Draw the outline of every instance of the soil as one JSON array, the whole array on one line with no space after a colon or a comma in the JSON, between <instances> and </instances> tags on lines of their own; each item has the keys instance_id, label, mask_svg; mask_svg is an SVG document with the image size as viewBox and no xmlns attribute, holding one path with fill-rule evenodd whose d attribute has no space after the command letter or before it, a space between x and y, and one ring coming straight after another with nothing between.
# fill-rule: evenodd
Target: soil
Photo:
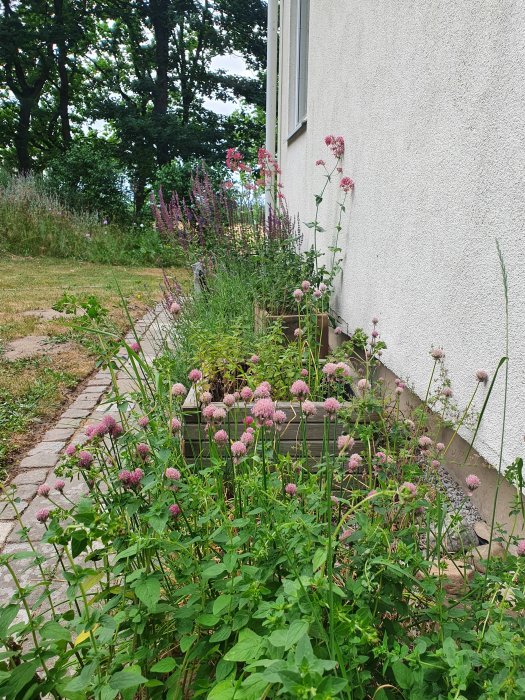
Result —
<instances>
[{"instance_id":1,"label":"soil","mask_svg":"<svg viewBox=\"0 0 525 700\"><path fill-rule=\"evenodd\" d=\"M13 361L30 358L41 355L54 355L69 351L73 348L72 343L55 343L51 342L48 336L29 335L12 341L7 344L4 355L4 359L8 361Z\"/></svg>"},{"instance_id":2,"label":"soil","mask_svg":"<svg viewBox=\"0 0 525 700\"><path fill-rule=\"evenodd\" d=\"M43 309L29 310L22 313L22 316L27 316L34 317L38 318L42 320L52 320L64 318L65 319L83 316L85 315L85 309L77 309L75 313L69 313L57 311L53 309L49 308L50 309Z\"/></svg>"}]
</instances>

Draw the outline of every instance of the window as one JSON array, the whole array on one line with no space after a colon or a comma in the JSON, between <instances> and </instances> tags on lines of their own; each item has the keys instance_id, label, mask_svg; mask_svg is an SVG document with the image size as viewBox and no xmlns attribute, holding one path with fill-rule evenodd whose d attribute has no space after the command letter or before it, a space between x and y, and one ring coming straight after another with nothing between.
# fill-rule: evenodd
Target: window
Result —
<instances>
[{"instance_id":1,"label":"window","mask_svg":"<svg viewBox=\"0 0 525 700\"><path fill-rule=\"evenodd\" d=\"M306 123L307 113L308 62L309 40L309 26L310 0L293 0L291 10L291 26L290 43L291 47L290 66L290 130L292 135Z\"/></svg>"}]
</instances>

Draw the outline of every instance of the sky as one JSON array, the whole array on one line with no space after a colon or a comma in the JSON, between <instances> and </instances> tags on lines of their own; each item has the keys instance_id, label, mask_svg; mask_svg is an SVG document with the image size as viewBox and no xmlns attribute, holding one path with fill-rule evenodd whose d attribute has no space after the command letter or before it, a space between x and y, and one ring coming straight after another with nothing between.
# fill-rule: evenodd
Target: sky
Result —
<instances>
[{"instance_id":1,"label":"sky","mask_svg":"<svg viewBox=\"0 0 525 700\"><path fill-rule=\"evenodd\" d=\"M214 70L223 70L229 74L239 75L245 77L254 77L254 72L247 68L245 61L241 56L235 54L216 57L211 61L211 68ZM203 106L207 109L212 110L219 114L229 116L239 105L238 101L225 102L221 100L216 100L206 99Z\"/></svg>"}]
</instances>

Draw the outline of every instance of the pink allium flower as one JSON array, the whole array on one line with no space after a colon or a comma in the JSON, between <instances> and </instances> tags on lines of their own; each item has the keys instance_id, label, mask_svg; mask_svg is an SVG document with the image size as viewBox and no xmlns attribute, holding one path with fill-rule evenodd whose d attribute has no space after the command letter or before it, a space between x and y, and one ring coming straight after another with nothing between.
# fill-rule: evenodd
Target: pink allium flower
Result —
<instances>
[{"instance_id":1,"label":"pink allium flower","mask_svg":"<svg viewBox=\"0 0 525 700\"><path fill-rule=\"evenodd\" d=\"M51 490L51 488L47 483L43 483L45 484L42 484L38 487L37 492L38 496L44 497L48 496Z\"/></svg>"},{"instance_id":2,"label":"pink allium flower","mask_svg":"<svg viewBox=\"0 0 525 700\"><path fill-rule=\"evenodd\" d=\"M141 459L146 460L149 455L151 450L149 445L141 442L137 444L136 448L137 452L141 458Z\"/></svg>"},{"instance_id":3,"label":"pink allium flower","mask_svg":"<svg viewBox=\"0 0 525 700\"><path fill-rule=\"evenodd\" d=\"M332 362L327 362L323 367L322 371L327 377L331 378L336 375L335 374L337 370L337 364Z\"/></svg>"},{"instance_id":4,"label":"pink allium flower","mask_svg":"<svg viewBox=\"0 0 525 700\"><path fill-rule=\"evenodd\" d=\"M337 326L334 330L335 335L341 335L343 333L343 329L339 326Z\"/></svg>"},{"instance_id":5,"label":"pink allium flower","mask_svg":"<svg viewBox=\"0 0 525 700\"><path fill-rule=\"evenodd\" d=\"M65 481L60 479L59 479L57 480L56 480L53 488L57 491L61 493L62 493L65 487Z\"/></svg>"},{"instance_id":6,"label":"pink allium flower","mask_svg":"<svg viewBox=\"0 0 525 700\"><path fill-rule=\"evenodd\" d=\"M363 378L358 381L357 386L359 390L363 392L367 390L366 389L370 387L370 385L368 381L364 378Z\"/></svg>"},{"instance_id":7,"label":"pink allium flower","mask_svg":"<svg viewBox=\"0 0 525 700\"><path fill-rule=\"evenodd\" d=\"M300 373L302 377L308 377L308 370L306 368L302 368Z\"/></svg>"},{"instance_id":8,"label":"pink allium flower","mask_svg":"<svg viewBox=\"0 0 525 700\"><path fill-rule=\"evenodd\" d=\"M349 177L343 177L340 182L340 186L343 191L343 192L347 193L354 189L355 184L353 180Z\"/></svg>"},{"instance_id":9,"label":"pink allium flower","mask_svg":"<svg viewBox=\"0 0 525 700\"><path fill-rule=\"evenodd\" d=\"M517 545L517 555L520 556L525 556L525 540L520 540Z\"/></svg>"},{"instance_id":10,"label":"pink allium flower","mask_svg":"<svg viewBox=\"0 0 525 700\"><path fill-rule=\"evenodd\" d=\"M202 376L203 376L201 371L197 369L193 369L188 373L188 378L192 383L196 383L202 380Z\"/></svg>"},{"instance_id":11,"label":"pink allium flower","mask_svg":"<svg viewBox=\"0 0 525 700\"><path fill-rule=\"evenodd\" d=\"M423 435L419 438L418 443L421 448L426 448L432 446L433 443L431 438L427 435Z\"/></svg>"},{"instance_id":12,"label":"pink allium flower","mask_svg":"<svg viewBox=\"0 0 525 700\"><path fill-rule=\"evenodd\" d=\"M334 505L338 505L339 503L339 498L337 496L333 495L331 497L331 501Z\"/></svg>"},{"instance_id":13,"label":"pink allium flower","mask_svg":"<svg viewBox=\"0 0 525 700\"><path fill-rule=\"evenodd\" d=\"M355 472L361 465L362 463L362 458L359 454L355 453L351 455L349 460L347 464L347 471L351 472Z\"/></svg>"},{"instance_id":14,"label":"pink allium flower","mask_svg":"<svg viewBox=\"0 0 525 700\"><path fill-rule=\"evenodd\" d=\"M341 375L344 377L350 377L352 373L351 369L349 365L343 362L338 362L336 365L336 373Z\"/></svg>"},{"instance_id":15,"label":"pink allium flower","mask_svg":"<svg viewBox=\"0 0 525 700\"><path fill-rule=\"evenodd\" d=\"M440 360L444 358L445 354L443 349L439 348L433 348L430 353L434 360Z\"/></svg>"},{"instance_id":16,"label":"pink allium flower","mask_svg":"<svg viewBox=\"0 0 525 700\"><path fill-rule=\"evenodd\" d=\"M43 508L38 511L35 515L37 521L41 523L45 523L48 519L50 515L50 510L47 508Z\"/></svg>"},{"instance_id":17,"label":"pink allium flower","mask_svg":"<svg viewBox=\"0 0 525 700\"><path fill-rule=\"evenodd\" d=\"M138 353L140 352L141 348L140 344L138 342L134 341L133 343L132 341L129 345L130 348L133 352Z\"/></svg>"},{"instance_id":18,"label":"pink allium flower","mask_svg":"<svg viewBox=\"0 0 525 700\"><path fill-rule=\"evenodd\" d=\"M416 426L415 427L415 423L412 420L408 419L407 419L404 421L405 425L410 429L408 430L414 431Z\"/></svg>"},{"instance_id":19,"label":"pink allium flower","mask_svg":"<svg viewBox=\"0 0 525 700\"><path fill-rule=\"evenodd\" d=\"M301 409L302 407L302 411L305 416L312 416L317 414L317 409L315 405L312 401L307 400L302 403Z\"/></svg>"},{"instance_id":20,"label":"pink allium flower","mask_svg":"<svg viewBox=\"0 0 525 700\"><path fill-rule=\"evenodd\" d=\"M172 504L169 508L170 513L173 518L177 518L181 512L180 506L177 504Z\"/></svg>"},{"instance_id":21,"label":"pink allium flower","mask_svg":"<svg viewBox=\"0 0 525 700\"><path fill-rule=\"evenodd\" d=\"M139 485L144 476L144 473L142 469L138 468L137 468L131 472L130 477L130 484L133 486Z\"/></svg>"},{"instance_id":22,"label":"pink allium flower","mask_svg":"<svg viewBox=\"0 0 525 700\"><path fill-rule=\"evenodd\" d=\"M440 467L441 465L439 460L432 460L431 462L431 466L436 469Z\"/></svg>"},{"instance_id":23,"label":"pink allium flower","mask_svg":"<svg viewBox=\"0 0 525 700\"><path fill-rule=\"evenodd\" d=\"M251 416L246 416L243 421L246 426L250 426L253 424L254 420L255 419Z\"/></svg>"},{"instance_id":24,"label":"pink allium flower","mask_svg":"<svg viewBox=\"0 0 525 700\"><path fill-rule=\"evenodd\" d=\"M92 464L94 459L92 454L87 451L83 450L81 450L78 455L79 459L79 466L83 468L87 468Z\"/></svg>"},{"instance_id":25,"label":"pink allium flower","mask_svg":"<svg viewBox=\"0 0 525 700\"><path fill-rule=\"evenodd\" d=\"M300 401L304 399L310 394L310 390L307 384L302 380L296 380L290 388L290 393L295 397L300 400Z\"/></svg>"},{"instance_id":26,"label":"pink allium flower","mask_svg":"<svg viewBox=\"0 0 525 700\"><path fill-rule=\"evenodd\" d=\"M336 398L330 397L325 400L323 404L323 408L329 416L335 416L341 407L340 403Z\"/></svg>"},{"instance_id":27,"label":"pink allium flower","mask_svg":"<svg viewBox=\"0 0 525 700\"><path fill-rule=\"evenodd\" d=\"M453 392L451 388L449 387L444 387L441 392L442 395L447 398L451 398L453 396Z\"/></svg>"},{"instance_id":28,"label":"pink allium flower","mask_svg":"<svg viewBox=\"0 0 525 700\"><path fill-rule=\"evenodd\" d=\"M109 432L110 432L115 428L117 424L115 419L112 415L107 415L102 419L102 423L107 427L108 431Z\"/></svg>"},{"instance_id":29,"label":"pink allium flower","mask_svg":"<svg viewBox=\"0 0 525 700\"><path fill-rule=\"evenodd\" d=\"M378 331L374 329L371 333L371 337L375 339L377 339L379 336L380 335Z\"/></svg>"},{"instance_id":30,"label":"pink allium flower","mask_svg":"<svg viewBox=\"0 0 525 700\"><path fill-rule=\"evenodd\" d=\"M65 450L65 454L68 456L72 456L75 453L76 449L75 444L74 446L71 442L66 448Z\"/></svg>"},{"instance_id":31,"label":"pink allium flower","mask_svg":"<svg viewBox=\"0 0 525 700\"><path fill-rule=\"evenodd\" d=\"M95 426L92 435L94 437L102 437L108 433L109 433L109 429L107 425L102 421Z\"/></svg>"},{"instance_id":32,"label":"pink allium flower","mask_svg":"<svg viewBox=\"0 0 525 700\"><path fill-rule=\"evenodd\" d=\"M225 394L223 398L223 403L229 408L230 408L234 405L236 400L234 395L232 394Z\"/></svg>"},{"instance_id":33,"label":"pink allium flower","mask_svg":"<svg viewBox=\"0 0 525 700\"><path fill-rule=\"evenodd\" d=\"M240 396L242 400L246 403L248 403L252 401L253 397L253 393L251 389L246 386L241 389Z\"/></svg>"},{"instance_id":34,"label":"pink allium flower","mask_svg":"<svg viewBox=\"0 0 525 700\"><path fill-rule=\"evenodd\" d=\"M226 411L222 408L219 407L214 409L213 416L213 421L220 424L221 423L226 419Z\"/></svg>"},{"instance_id":35,"label":"pink allium flower","mask_svg":"<svg viewBox=\"0 0 525 700\"><path fill-rule=\"evenodd\" d=\"M187 390L183 383L176 383L172 386L171 391L172 395L178 397L186 396Z\"/></svg>"},{"instance_id":36,"label":"pink allium flower","mask_svg":"<svg viewBox=\"0 0 525 700\"><path fill-rule=\"evenodd\" d=\"M240 399L240 393L239 391L235 391L233 395L234 397L235 402L238 402Z\"/></svg>"},{"instance_id":37,"label":"pink allium flower","mask_svg":"<svg viewBox=\"0 0 525 700\"><path fill-rule=\"evenodd\" d=\"M255 389L253 396L257 399L266 398L270 398L271 394L271 386L268 382L264 381Z\"/></svg>"},{"instance_id":38,"label":"pink allium flower","mask_svg":"<svg viewBox=\"0 0 525 700\"><path fill-rule=\"evenodd\" d=\"M181 476L181 474L179 470L175 468L171 467L168 467L165 471L165 475L168 479L176 481L180 480Z\"/></svg>"},{"instance_id":39,"label":"pink allium flower","mask_svg":"<svg viewBox=\"0 0 525 700\"><path fill-rule=\"evenodd\" d=\"M379 318L376 316L375 315L372 319L372 323L374 326L378 324L379 322Z\"/></svg>"},{"instance_id":40,"label":"pink allium flower","mask_svg":"<svg viewBox=\"0 0 525 700\"><path fill-rule=\"evenodd\" d=\"M174 302L170 305L169 310L172 315L176 316L180 313L181 309L180 303Z\"/></svg>"},{"instance_id":41,"label":"pink allium flower","mask_svg":"<svg viewBox=\"0 0 525 700\"><path fill-rule=\"evenodd\" d=\"M205 391L200 394L200 400L202 404L207 405L211 403L213 398L212 394L208 391Z\"/></svg>"},{"instance_id":42,"label":"pink allium flower","mask_svg":"<svg viewBox=\"0 0 525 700\"><path fill-rule=\"evenodd\" d=\"M298 489L296 484L294 483L287 483L285 487L285 493L290 496L292 497L296 495Z\"/></svg>"},{"instance_id":43,"label":"pink allium flower","mask_svg":"<svg viewBox=\"0 0 525 700\"><path fill-rule=\"evenodd\" d=\"M206 422L210 422L213 420L215 411L216 410L214 406L212 405L208 405L204 407L202 411L202 415Z\"/></svg>"},{"instance_id":44,"label":"pink allium flower","mask_svg":"<svg viewBox=\"0 0 525 700\"><path fill-rule=\"evenodd\" d=\"M128 470L121 470L118 475L118 477L119 481L125 485L129 485L131 477L131 472Z\"/></svg>"},{"instance_id":45,"label":"pink allium flower","mask_svg":"<svg viewBox=\"0 0 525 700\"><path fill-rule=\"evenodd\" d=\"M84 434L89 438L93 437L95 433L96 429L96 425L94 424L90 424L85 427Z\"/></svg>"},{"instance_id":46,"label":"pink allium flower","mask_svg":"<svg viewBox=\"0 0 525 700\"><path fill-rule=\"evenodd\" d=\"M307 292L311 286L311 285L310 281L306 280L304 280L301 284L301 288L303 292Z\"/></svg>"},{"instance_id":47,"label":"pink allium flower","mask_svg":"<svg viewBox=\"0 0 525 700\"><path fill-rule=\"evenodd\" d=\"M395 394L399 396L400 395L403 393L404 393L404 388L401 386L397 386L395 390Z\"/></svg>"},{"instance_id":48,"label":"pink allium flower","mask_svg":"<svg viewBox=\"0 0 525 700\"><path fill-rule=\"evenodd\" d=\"M273 426L273 419L268 419L264 422L264 426L268 428L274 427Z\"/></svg>"},{"instance_id":49,"label":"pink allium flower","mask_svg":"<svg viewBox=\"0 0 525 700\"><path fill-rule=\"evenodd\" d=\"M304 294L302 290L301 289L297 289L293 291L293 296L296 301L296 302L300 302L303 298Z\"/></svg>"},{"instance_id":50,"label":"pink allium flower","mask_svg":"<svg viewBox=\"0 0 525 700\"><path fill-rule=\"evenodd\" d=\"M240 441L244 443L247 446L251 445L254 441L254 437L253 432L251 432L247 430L247 431L243 432L240 437Z\"/></svg>"},{"instance_id":51,"label":"pink allium flower","mask_svg":"<svg viewBox=\"0 0 525 700\"><path fill-rule=\"evenodd\" d=\"M257 364L260 360L259 356L255 354L253 354L250 358L250 362L253 364Z\"/></svg>"},{"instance_id":52,"label":"pink allium flower","mask_svg":"<svg viewBox=\"0 0 525 700\"><path fill-rule=\"evenodd\" d=\"M303 330L300 328L296 328L294 331L294 337L298 338L302 336L303 334Z\"/></svg>"},{"instance_id":53,"label":"pink allium flower","mask_svg":"<svg viewBox=\"0 0 525 700\"><path fill-rule=\"evenodd\" d=\"M375 455L376 458L382 463L386 463L387 461L387 456L384 452L380 451L378 451Z\"/></svg>"},{"instance_id":54,"label":"pink allium flower","mask_svg":"<svg viewBox=\"0 0 525 700\"><path fill-rule=\"evenodd\" d=\"M340 435L337 440L337 447L339 452L352 449L355 445L355 441L353 437L349 435Z\"/></svg>"},{"instance_id":55,"label":"pink allium flower","mask_svg":"<svg viewBox=\"0 0 525 700\"><path fill-rule=\"evenodd\" d=\"M325 166L325 161L321 159L320 159L316 161L315 165L318 166Z\"/></svg>"},{"instance_id":56,"label":"pink allium flower","mask_svg":"<svg viewBox=\"0 0 525 700\"><path fill-rule=\"evenodd\" d=\"M416 496L417 494L417 489L416 485L411 482L406 481L401 485L400 489L402 490L409 491L409 492L412 496Z\"/></svg>"},{"instance_id":57,"label":"pink allium flower","mask_svg":"<svg viewBox=\"0 0 525 700\"><path fill-rule=\"evenodd\" d=\"M327 285L325 283L321 282L318 286L318 288L321 293L325 293L328 289Z\"/></svg>"},{"instance_id":58,"label":"pink allium flower","mask_svg":"<svg viewBox=\"0 0 525 700\"><path fill-rule=\"evenodd\" d=\"M217 431L214 436L213 438L216 444L220 446L225 446L229 441L228 433L224 430L222 429L218 431Z\"/></svg>"},{"instance_id":59,"label":"pink allium flower","mask_svg":"<svg viewBox=\"0 0 525 700\"><path fill-rule=\"evenodd\" d=\"M141 416L138 420L138 425L143 428L147 427L149 423L149 418L146 416Z\"/></svg>"},{"instance_id":60,"label":"pink allium flower","mask_svg":"<svg viewBox=\"0 0 525 700\"><path fill-rule=\"evenodd\" d=\"M231 448L231 453L234 458L239 459L244 456L245 456L247 452L247 448L245 443L239 440L232 443Z\"/></svg>"},{"instance_id":61,"label":"pink allium flower","mask_svg":"<svg viewBox=\"0 0 525 700\"><path fill-rule=\"evenodd\" d=\"M441 452L445 450L445 446L444 443L440 442L439 441L436 445L436 450L439 452Z\"/></svg>"},{"instance_id":62,"label":"pink allium flower","mask_svg":"<svg viewBox=\"0 0 525 700\"><path fill-rule=\"evenodd\" d=\"M110 429L110 433L111 437L116 438L117 438L122 435L123 431L123 428L121 424L116 423L114 427Z\"/></svg>"},{"instance_id":63,"label":"pink allium flower","mask_svg":"<svg viewBox=\"0 0 525 700\"><path fill-rule=\"evenodd\" d=\"M316 299L320 299L322 296L322 292L318 289L316 289L313 293L313 297Z\"/></svg>"},{"instance_id":64,"label":"pink allium flower","mask_svg":"<svg viewBox=\"0 0 525 700\"><path fill-rule=\"evenodd\" d=\"M271 420L275 409L274 404L272 400L268 398L262 398L257 400L252 409L252 413L259 423L259 424L263 424L267 420Z\"/></svg>"},{"instance_id":65,"label":"pink allium flower","mask_svg":"<svg viewBox=\"0 0 525 700\"><path fill-rule=\"evenodd\" d=\"M280 425L286 422L287 418L285 412L281 410L278 410L274 412L273 417L272 419L275 424Z\"/></svg>"},{"instance_id":66,"label":"pink allium flower","mask_svg":"<svg viewBox=\"0 0 525 700\"><path fill-rule=\"evenodd\" d=\"M488 373L484 370L479 369L481 370L477 370L476 375L476 379L481 383L486 383L488 379Z\"/></svg>"},{"instance_id":67,"label":"pink allium flower","mask_svg":"<svg viewBox=\"0 0 525 700\"><path fill-rule=\"evenodd\" d=\"M473 491L475 490L480 486L481 482L479 478L475 475L471 474L466 477L465 482L469 491Z\"/></svg>"},{"instance_id":68,"label":"pink allium flower","mask_svg":"<svg viewBox=\"0 0 525 700\"><path fill-rule=\"evenodd\" d=\"M178 418L174 417L171 421L171 429L172 433L178 433L181 429L181 422Z\"/></svg>"}]
</instances>

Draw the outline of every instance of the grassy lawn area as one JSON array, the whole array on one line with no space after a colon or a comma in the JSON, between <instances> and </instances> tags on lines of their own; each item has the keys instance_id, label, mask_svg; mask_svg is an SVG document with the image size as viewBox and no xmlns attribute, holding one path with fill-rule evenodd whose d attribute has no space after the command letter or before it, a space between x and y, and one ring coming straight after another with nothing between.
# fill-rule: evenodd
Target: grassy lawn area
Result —
<instances>
[{"instance_id":1,"label":"grassy lawn area","mask_svg":"<svg viewBox=\"0 0 525 700\"><path fill-rule=\"evenodd\" d=\"M154 268L131 268L46 258L7 257L0 262L0 479L18 454L29 446L68 400L68 396L78 383L93 371L95 364L90 335L78 329L81 319L77 317L49 318L53 306L66 294L80 302L92 295L108 312L109 321L124 332L127 326L127 319L121 307L118 286L127 300L132 318L140 318L149 306L161 298L162 271ZM43 354L8 360L5 353L11 342L30 336L45 337L46 348ZM177 279L188 278L185 271L177 270ZM39 316L27 312L43 311Z\"/></svg>"}]
</instances>

